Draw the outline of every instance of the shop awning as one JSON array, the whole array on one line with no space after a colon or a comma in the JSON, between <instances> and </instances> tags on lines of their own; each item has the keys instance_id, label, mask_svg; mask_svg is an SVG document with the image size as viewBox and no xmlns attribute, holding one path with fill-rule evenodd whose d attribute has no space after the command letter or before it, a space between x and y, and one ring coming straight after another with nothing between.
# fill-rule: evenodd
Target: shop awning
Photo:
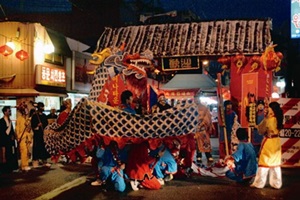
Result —
<instances>
[{"instance_id":1,"label":"shop awning","mask_svg":"<svg viewBox=\"0 0 300 200\"><path fill-rule=\"evenodd\" d=\"M65 36L57 32L50 29L46 28L48 34L55 48L55 53L70 57L72 57L72 52L68 44Z\"/></svg>"},{"instance_id":2,"label":"shop awning","mask_svg":"<svg viewBox=\"0 0 300 200\"><path fill-rule=\"evenodd\" d=\"M58 87L50 86L40 85L36 85L35 89L39 92L39 96L52 96L67 97L67 92L65 87Z\"/></svg>"},{"instance_id":3,"label":"shop awning","mask_svg":"<svg viewBox=\"0 0 300 200\"><path fill-rule=\"evenodd\" d=\"M0 89L0 96L6 96L4 97L13 96L39 96L39 92L37 90L33 89Z\"/></svg>"},{"instance_id":4,"label":"shop awning","mask_svg":"<svg viewBox=\"0 0 300 200\"><path fill-rule=\"evenodd\" d=\"M160 89L165 90L171 90L190 89L200 89L204 90L209 89L215 89L216 87L216 83L210 76L203 74L176 74L171 80L160 88Z\"/></svg>"}]
</instances>

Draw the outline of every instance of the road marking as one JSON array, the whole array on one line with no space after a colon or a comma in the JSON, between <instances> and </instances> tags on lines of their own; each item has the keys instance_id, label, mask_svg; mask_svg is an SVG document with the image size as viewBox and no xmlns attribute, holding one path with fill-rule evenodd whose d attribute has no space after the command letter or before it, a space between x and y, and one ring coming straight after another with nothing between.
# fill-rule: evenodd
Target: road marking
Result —
<instances>
[{"instance_id":1,"label":"road marking","mask_svg":"<svg viewBox=\"0 0 300 200\"><path fill-rule=\"evenodd\" d=\"M68 190L72 188L82 184L86 182L86 178L87 177L83 176L61 186L51 191L36 198L35 200L48 200L54 198L56 196L57 196L63 192Z\"/></svg>"}]
</instances>

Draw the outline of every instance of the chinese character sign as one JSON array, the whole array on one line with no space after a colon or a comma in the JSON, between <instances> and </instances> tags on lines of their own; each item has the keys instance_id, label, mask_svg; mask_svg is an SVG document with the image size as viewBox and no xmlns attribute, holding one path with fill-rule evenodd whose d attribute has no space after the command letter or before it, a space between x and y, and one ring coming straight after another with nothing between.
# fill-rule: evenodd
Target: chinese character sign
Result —
<instances>
[{"instance_id":1,"label":"chinese character sign","mask_svg":"<svg viewBox=\"0 0 300 200\"><path fill-rule=\"evenodd\" d=\"M300 0L292 0L291 3L291 38L300 38Z\"/></svg>"},{"instance_id":2,"label":"chinese character sign","mask_svg":"<svg viewBox=\"0 0 300 200\"><path fill-rule=\"evenodd\" d=\"M57 67L51 66L37 65L36 82L37 84L53 86L62 87L66 87L66 74L65 69L64 69Z\"/></svg>"},{"instance_id":3,"label":"chinese character sign","mask_svg":"<svg viewBox=\"0 0 300 200\"><path fill-rule=\"evenodd\" d=\"M198 57L196 56L191 56L189 57L176 57L166 58L162 58L162 64L163 71L169 71L182 70L186 70L191 69L191 70L200 68L200 62Z\"/></svg>"}]
</instances>

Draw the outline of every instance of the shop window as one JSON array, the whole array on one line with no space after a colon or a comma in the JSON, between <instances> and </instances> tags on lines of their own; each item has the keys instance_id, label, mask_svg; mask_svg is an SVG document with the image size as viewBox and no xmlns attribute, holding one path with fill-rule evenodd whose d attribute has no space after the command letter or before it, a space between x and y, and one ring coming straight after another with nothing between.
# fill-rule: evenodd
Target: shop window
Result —
<instances>
[{"instance_id":1,"label":"shop window","mask_svg":"<svg viewBox=\"0 0 300 200\"><path fill-rule=\"evenodd\" d=\"M62 65L63 67L64 63L63 60L63 56L60 54L52 53L50 54L45 54L45 62L51 63L53 64Z\"/></svg>"},{"instance_id":2,"label":"shop window","mask_svg":"<svg viewBox=\"0 0 300 200\"><path fill-rule=\"evenodd\" d=\"M44 112L46 115L50 113L50 110L54 108L55 109L58 111L60 108L61 103L60 102L60 97L52 96L39 96L35 98L35 102L40 102L44 103L45 107L44 108Z\"/></svg>"}]
</instances>

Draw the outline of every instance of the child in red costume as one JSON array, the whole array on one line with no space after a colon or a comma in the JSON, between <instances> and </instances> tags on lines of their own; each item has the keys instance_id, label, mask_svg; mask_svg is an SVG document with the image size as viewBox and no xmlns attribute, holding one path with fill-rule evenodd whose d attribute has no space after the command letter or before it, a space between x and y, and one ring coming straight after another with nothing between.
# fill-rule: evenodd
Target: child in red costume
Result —
<instances>
[{"instance_id":1,"label":"child in red costume","mask_svg":"<svg viewBox=\"0 0 300 200\"><path fill-rule=\"evenodd\" d=\"M158 189L162 188L159 182L155 176L153 176L151 167L150 166L151 163L155 162L155 158L150 157L148 153L148 149L149 145L147 141L142 142L144 143L138 144L132 144L130 148L128 158L128 162L126 168L126 173L131 180L130 182L132 187L133 191L139 190L139 187L141 187L149 189Z\"/></svg>"}]
</instances>

